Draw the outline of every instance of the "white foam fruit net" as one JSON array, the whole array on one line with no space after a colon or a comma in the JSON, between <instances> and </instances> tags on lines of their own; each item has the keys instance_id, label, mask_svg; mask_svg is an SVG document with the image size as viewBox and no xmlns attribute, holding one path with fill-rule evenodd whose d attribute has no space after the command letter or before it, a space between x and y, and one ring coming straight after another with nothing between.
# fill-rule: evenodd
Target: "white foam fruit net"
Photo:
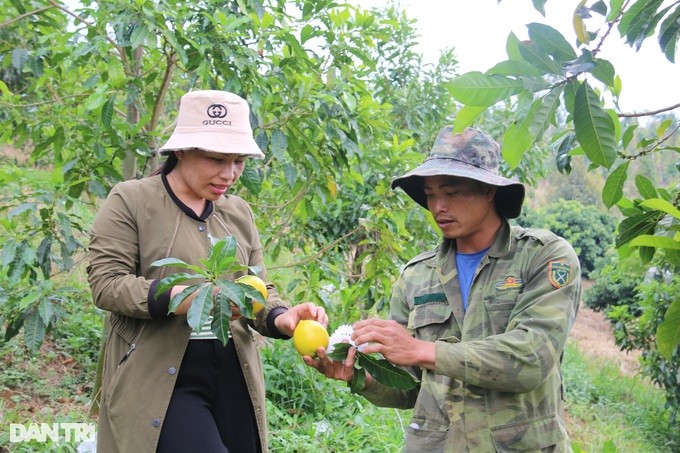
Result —
<instances>
[{"instance_id":1,"label":"white foam fruit net","mask_svg":"<svg viewBox=\"0 0 680 453\"><path fill-rule=\"evenodd\" d=\"M357 346L351 337L353 330L352 326L345 324L338 327L329 338L329 346L327 349L327 353L331 353L334 349L334 345L341 343L347 343L353 346ZM359 351L364 351L365 343L358 346Z\"/></svg>"}]
</instances>

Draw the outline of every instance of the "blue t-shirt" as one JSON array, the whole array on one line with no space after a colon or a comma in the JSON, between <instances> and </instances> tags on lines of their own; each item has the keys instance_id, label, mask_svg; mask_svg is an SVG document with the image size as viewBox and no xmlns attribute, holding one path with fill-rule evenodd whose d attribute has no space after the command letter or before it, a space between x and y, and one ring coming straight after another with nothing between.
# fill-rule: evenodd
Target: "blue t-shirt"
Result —
<instances>
[{"instance_id":1,"label":"blue t-shirt","mask_svg":"<svg viewBox=\"0 0 680 453\"><path fill-rule=\"evenodd\" d=\"M487 248L478 252L468 254L466 253L456 252L456 263L464 310L467 310L468 304L468 298L473 279L478 266L484 256L489 249Z\"/></svg>"}]
</instances>

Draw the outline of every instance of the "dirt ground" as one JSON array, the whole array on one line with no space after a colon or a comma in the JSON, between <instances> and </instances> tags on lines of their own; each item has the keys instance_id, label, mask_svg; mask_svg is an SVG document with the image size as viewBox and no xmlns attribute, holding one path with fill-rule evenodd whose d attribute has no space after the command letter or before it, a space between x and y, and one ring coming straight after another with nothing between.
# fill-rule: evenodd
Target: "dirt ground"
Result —
<instances>
[{"instance_id":1,"label":"dirt ground","mask_svg":"<svg viewBox=\"0 0 680 453\"><path fill-rule=\"evenodd\" d=\"M615 345L611 326L609 322L601 312L597 312L582 305L579 309L575 323L569 336L577 341L579 350L591 357L602 358L618 364L622 374L629 376L634 375L639 364L639 351L627 352L622 351Z\"/></svg>"}]
</instances>

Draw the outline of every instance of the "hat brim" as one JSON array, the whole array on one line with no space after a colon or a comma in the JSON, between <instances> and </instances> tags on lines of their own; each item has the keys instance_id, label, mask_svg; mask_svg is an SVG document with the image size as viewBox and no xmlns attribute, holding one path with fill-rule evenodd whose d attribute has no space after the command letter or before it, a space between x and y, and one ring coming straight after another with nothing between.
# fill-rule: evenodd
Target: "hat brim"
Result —
<instances>
[{"instance_id":1,"label":"hat brim","mask_svg":"<svg viewBox=\"0 0 680 453\"><path fill-rule=\"evenodd\" d=\"M158 149L158 153L162 154L166 154L173 151L193 149L199 149L211 152L226 154L235 154L252 156L256 158L265 158L264 154L250 134L244 133L212 132L182 132L176 130L164 145Z\"/></svg>"},{"instance_id":2,"label":"hat brim","mask_svg":"<svg viewBox=\"0 0 680 453\"><path fill-rule=\"evenodd\" d=\"M483 182L498 187L495 198L496 206L500 214L507 218L517 218L520 214L525 195L525 188L523 184L517 181L509 179L495 173L450 158L433 158L427 160L422 164L406 174L393 179L391 185L392 189L400 187L417 203L427 209L427 201L423 186L423 179L428 176L437 176L441 175L467 178Z\"/></svg>"}]
</instances>

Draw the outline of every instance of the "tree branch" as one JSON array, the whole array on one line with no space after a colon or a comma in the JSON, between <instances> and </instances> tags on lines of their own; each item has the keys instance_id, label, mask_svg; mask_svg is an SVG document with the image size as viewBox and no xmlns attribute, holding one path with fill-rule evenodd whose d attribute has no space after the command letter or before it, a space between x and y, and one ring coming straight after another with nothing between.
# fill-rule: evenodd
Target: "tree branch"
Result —
<instances>
[{"instance_id":1,"label":"tree branch","mask_svg":"<svg viewBox=\"0 0 680 453\"><path fill-rule=\"evenodd\" d=\"M299 261L291 263L275 266L268 266L267 269L269 270L274 269L278 269L289 268L298 266L306 264L310 262L315 261L321 256L333 248L339 243L343 241L347 238L363 229L363 226L360 226L347 233L341 237L330 243L326 246L313 255L307 257Z\"/></svg>"},{"instance_id":2,"label":"tree branch","mask_svg":"<svg viewBox=\"0 0 680 453\"><path fill-rule=\"evenodd\" d=\"M650 146L636 154L632 154L628 155L627 154L619 153L619 157L628 160L635 160L643 156L650 154L665 142L669 140L680 128L680 123L675 128L670 131L667 135L655 143L654 145Z\"/></svg>"},{"instance_id":3,"label":"tree branch","mask_svg":"<svg viewBox=\"0 0 680 453\"><path fill-rule=\"evenodd\" d=\"M623 113L618 114L618 117L623 118L632 118L637 117L652 116L657 114L666 112L671 111L675 109L680 108L680 103L678 103L668 107L652 111L637 113L631 113L627 114Z\"/></svg>"},{"instance_id":4,"label":"tree branch","mask_svg":"<svg viewBox=\"0 0 680 453\"><path fill-rule=\"evenodd\" d=\"M13 23L21 20L32 15L38 14L48 9L50 9L54 7L55 6L47 6L40 8L23 14L14 18L8 20L0 24L0 29L1 29Z\"/></svg>"}]
</instances>

